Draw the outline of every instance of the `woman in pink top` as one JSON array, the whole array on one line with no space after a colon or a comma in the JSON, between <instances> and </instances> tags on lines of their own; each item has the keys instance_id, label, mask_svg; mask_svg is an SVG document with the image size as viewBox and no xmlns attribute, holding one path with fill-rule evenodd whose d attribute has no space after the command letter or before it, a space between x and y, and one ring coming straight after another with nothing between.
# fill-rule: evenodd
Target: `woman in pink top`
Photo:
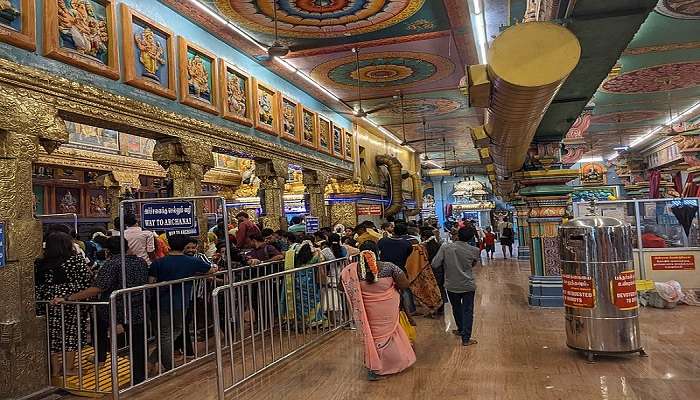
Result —
<instances>
[{"instance_id":1,"label":"woman in pink top","mask_svg":"<svg viewBox=\"0 0 700 400\"><path fill-rule=\"evenodd\" d=\"M362 247L359 263L353 263L344 268L341 275L346 295L352 307L354 320L358 328L363 334L365 366L368 370L368 380L377 380L383 375L399 373L415 363L416 357L408 337L399 323L399 309L400 297L397 287L401 289L408 287L409 283L404 273L393 263L376 261L376 248L373 242L366 242ZM366 247L375 247L371 250Z\"/></svg>"}]
</instances>

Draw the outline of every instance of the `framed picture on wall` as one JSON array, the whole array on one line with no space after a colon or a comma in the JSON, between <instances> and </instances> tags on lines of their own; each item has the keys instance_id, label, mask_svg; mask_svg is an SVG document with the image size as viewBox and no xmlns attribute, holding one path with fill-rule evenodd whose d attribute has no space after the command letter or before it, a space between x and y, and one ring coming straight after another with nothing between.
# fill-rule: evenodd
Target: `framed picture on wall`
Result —
<instances>
[{"instance_id":1,"label":"framed picture on wall","mask_svg":"<svg viewBox=\"0 0 700 400\"><path fill-rule=\"evenodd\" d=\"M176 83L174 65L174 34L167 28L129 8L125 3L120 3L122 35L122 49L124 82L135 87L152 92L170 99L176 99Z\"/></svg>"},{"instance_id":2,"label":"framed picture on wall","mask_svg":"<svg viewBox=\"0 0 700 400\"><path fill-rule=\"evenodd\" d=\"M278 135L279 121L279 114L278 93L271 87L259 81L255 80L253 94L255 109L254 123L256 129L274 135Z\"/></svg>"},{"instance_id":3,"label":"framed picture on wall","mask_svg":"<svg viewBox=\"0 0 700 400\"><path fill-rule=\"evenodd\" d=\"M35 25L35 0L6 0L0 2L0 41L31 51L36 50Z\"/></svg>"},{"instance_id":4,"label":"framed picture on wall","mask_svg":"<svg viewBox=\"0 0 700 400\"><path fill-rule=\"evenodd\" d=\"M331 121L319 115L318 118L318 127L319 139L318 150L328 154L332 154Z\"/></svg>"},{"instance_id":5,"label":"framed picture on wall","mask_svg":"<svg viewBox=\"0 0 700 400\"><path fill-rule=\"evenodd\" d=\"M252 102L252 84L250 75L239 69L222 59L219 60L220 86L220 114L227 119L248 126L252 126L253 122L252 115L253 111Z\"/></svg>"},{"instance_id":6,"label":"framed picture on wall","mask_svg":"<svg viewBox=\"0 0 700 400\"><path fill-rule=\"evenodd\" d=\"M44 0L44 55L51 58L76 66L112 79L119 79L119 70L117 50L115 8L113 0Z\"/></svg>"},{"instance_id":7,"label":"framed picture on wall","mask_svg":"<svg viewBox=\"0 0 700 400\"><path fill-rule=\"evenodd\" d=\"M87 201L88 215L95 217L105 217L109 216L108 208L109 210L108 198L105 191L100 189L89 189L88 192Z\"/></svg>"},{"instance_id":8,"label":"framed picture on wall","mask_svg":"<svg viewBox=\"0 0 700 400\"><path fill-rule=\"evenodd\" d=\"M299 103L283 94L280 94L280 106L281 116L280 133L281 137L287 140L295 143L299 143L301 139L301 133L302 129L300 121Z\"/></svg>"},{"instance_id":9,"label":"framed picture on wall","mask_svg":"<svg viewBox=\"0 0 700 400\"><path fill-rule=\"evenodd\" d=\"M346 160L349 161L353 162L354 160L354 138L352 133L346 130L344 133L344 155Z\"/></svg>"},{"instance_id":10,"label":"framed picture on wall","mask_svg":"<svg viewBox=\"0 0 700 400\"><path fill-rule=\"evenodd\" d=\"M180 102L200 110L216 114L218 113L218 104L217 100L218 90L217 79L218 75L216 58L214 54L188 41L180 35L178 39L179 83L179 94Z\"/></svg>"},{"instance_id":11,"label":"framed picture on wall","mask_svg":"<svg viewBox=\"0 0 700 400\"><path fill-rule=\"evenodd\" d=\"M306 147L317 149L318 145L318 137L317 126L318 128L317 114L302 105L300 107L300 117L302 125L301 138L301 144Z\"/></svg>"},{"instance_id":12,"label":"framed picture on wall","mask_svg":"<svg viewBox=\"0 0 700 400\"><path fill-rule=\"evenodd\" d=\"M340 127L333 124L332 129L332 146L333 152L332 150L333 155L339 158L344 158L344 153L343 149L344 145L344 128Z\"/></svg>"}]
</instances>

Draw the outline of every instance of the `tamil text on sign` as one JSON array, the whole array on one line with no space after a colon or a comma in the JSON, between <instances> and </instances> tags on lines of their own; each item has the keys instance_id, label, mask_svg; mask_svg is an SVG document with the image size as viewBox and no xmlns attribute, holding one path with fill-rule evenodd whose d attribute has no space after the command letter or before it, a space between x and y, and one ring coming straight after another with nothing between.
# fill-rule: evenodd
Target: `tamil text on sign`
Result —
<instances>
[{"instance_id":1,"label":"tamil text on sign","mask_svg":"<svg viewBox=\"0 0 700 400\"><path fill-rule=\"evenodd\" d=\"M615 276L614 279L610 282L611 290L611 299L616 307L622 310L634 309L638 307L636 285L635 274L634 270L627 270L629 271L624 271Z\"/></svg>"},{"instance_id":2,"label":"tamil text on sign","mask_svg":"<svg viewBox=\"0 0 700 400\"><path fill-rule=\"evenodd\" d=\"M651 260L652 270L658 271L673 270L695 270L695 259L694 255L677 255L655 255L651 256Z\"/></svg>"}]
</instances>

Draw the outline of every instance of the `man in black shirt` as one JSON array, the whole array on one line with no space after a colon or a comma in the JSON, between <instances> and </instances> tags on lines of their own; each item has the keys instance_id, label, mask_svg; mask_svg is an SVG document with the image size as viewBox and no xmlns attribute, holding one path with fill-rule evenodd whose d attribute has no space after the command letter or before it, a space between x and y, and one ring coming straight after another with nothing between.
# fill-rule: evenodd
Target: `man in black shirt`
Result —
<instances>
[{"instance_id":1,"label":"man in black shirt","mask_svg":"<svg viewBox=\"0 0 700 400\"><path fill-rule=\"evenodd\" d=\"M407 225L403 222L399 222L395 224L393 237L387 237L380 239L378 243L379 257L381 261L390 262L396 265L405 272L406 261L413 251L413 244L406 238L407 232ZM412 293L409 288L402 291L402 301L405 311L410 315L415 313L415 306Z\"/></svg>"}]
</instances>

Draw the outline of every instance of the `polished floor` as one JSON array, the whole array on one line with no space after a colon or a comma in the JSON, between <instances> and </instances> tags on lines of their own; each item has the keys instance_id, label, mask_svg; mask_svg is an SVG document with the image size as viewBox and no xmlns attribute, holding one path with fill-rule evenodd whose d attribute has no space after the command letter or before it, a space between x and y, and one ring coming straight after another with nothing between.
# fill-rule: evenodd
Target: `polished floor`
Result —
<instances>
[{"instance_id":1,"label":"polished floor","mask_svg":"<svg viewBox=\"0 0 700 400\"><path fill-rule=\"evenodd\" d=\"M355 332L346 331L244 385L229 397L236 400L274 400L441 399L564 399L568 400L611 399L700 399L700 307L680 306L672 310L643 309L640 316L643 341L650 357L642 358L635 355L618 358L603 358L592 364L565 346L563 309L530 309L526 303L528 267L526 263L500 259L478 266L475 335L480 343L466 348L459 345L459 339L444 330L442 321L418 318L417 364L403 373L378 382L368 382L362 366L362 353ZM170 399L216 399L216 373L212 362L128 398L141 400Z\"/></svg>"}]
</instances>

